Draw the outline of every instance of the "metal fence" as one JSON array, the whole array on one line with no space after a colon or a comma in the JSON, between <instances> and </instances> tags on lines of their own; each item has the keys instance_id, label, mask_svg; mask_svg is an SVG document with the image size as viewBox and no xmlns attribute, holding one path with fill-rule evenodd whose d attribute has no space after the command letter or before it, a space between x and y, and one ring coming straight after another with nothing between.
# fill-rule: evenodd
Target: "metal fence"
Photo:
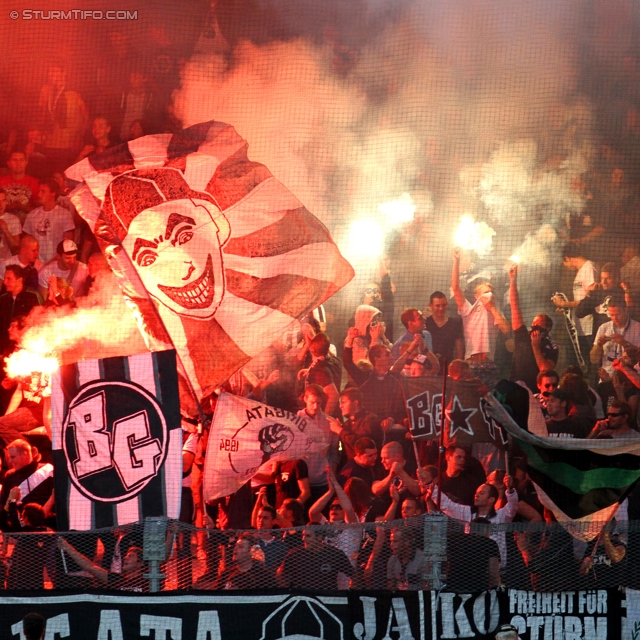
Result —
<instances>
[{"instance_id":1,"label":"metal fence","mask_svg":"<svg viewBox=\"0 0 640 640\"><path fill-rule=\"evenodd\" d=\"M433 589L468 593L498 586L527 590L554 591L625 586L640 589L640 521L628 521L605 527L605 532L589 541L582 540L587 527L574 525L574 536L557 523L516 523L496 525L470 525L436 514L383 523L348 525L338 523L272 531L200 529L161 519L151 519L137 525L86 532L2 533L0 549L0 585L7 590L110 588L134 591L215 590L286 588L314 590L343 589Z\"/></svg>"}]
</instances>

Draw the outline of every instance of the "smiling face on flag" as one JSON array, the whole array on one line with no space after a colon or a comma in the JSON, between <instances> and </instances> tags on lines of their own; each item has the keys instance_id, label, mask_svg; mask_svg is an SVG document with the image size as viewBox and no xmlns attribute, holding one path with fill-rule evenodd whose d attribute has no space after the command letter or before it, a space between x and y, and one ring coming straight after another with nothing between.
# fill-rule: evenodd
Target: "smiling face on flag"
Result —
<instances>
[{"instance_id":1,"label":"smiling face on flag","mask_svg":"<svg viewBox=\"0 0 640 640\"><path fill-rule=\"evenodd\" d=\"M340 253L327 228L261 163L248 159L248 145L229 124L212 121L196 124L178 133L146 136L111 148L79 162L65 171L68 178L80 183L72 196L77 209L89 224L130 305L151 351L175 346L179 359L183 408L196 416L196 409L192 399L205 397L289 328L294 321L319 306L354 277L353 269Z\"/></svg>"},{"instance_id":2,"label":"smiling face on flag","mask_svg":"<svg viewBox=\"0 0 640 640\"><path fill-rule=\"evenodd\" d=\"M183 199L166 202L142 211L132 221L123 244L148 292L159 302L178 314L204 319L212 317L222 300L225 290L220 232L214 218L220 215L215 205L209 202L192 199Z\"/></svg>"}]
</instances>

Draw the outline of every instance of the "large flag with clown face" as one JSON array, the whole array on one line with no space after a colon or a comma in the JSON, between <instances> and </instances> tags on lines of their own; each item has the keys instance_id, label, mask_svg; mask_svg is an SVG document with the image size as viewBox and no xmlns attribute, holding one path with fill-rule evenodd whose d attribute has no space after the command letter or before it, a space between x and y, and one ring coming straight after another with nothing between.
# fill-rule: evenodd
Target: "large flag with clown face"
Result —
<instances>
[{"instance_id":1,"label":"large flag with clown face","mask_svg":"<svg viewBox=\"0 0 640 640\"><path fill-rule=\"evenodd\" d=\"M264 166L247 159L247 143L227 124L212 121L195 125L179 133L146 136L115 147L77 163L66 171L67 177L80 183L71 196L78 210L94 232L153 351L174 347L178 354L181 377L198 398L206 395L285 331L294 321L323 302L352 279L353 269L341 255L326 228Z\"/></svg>"}]
</instances>

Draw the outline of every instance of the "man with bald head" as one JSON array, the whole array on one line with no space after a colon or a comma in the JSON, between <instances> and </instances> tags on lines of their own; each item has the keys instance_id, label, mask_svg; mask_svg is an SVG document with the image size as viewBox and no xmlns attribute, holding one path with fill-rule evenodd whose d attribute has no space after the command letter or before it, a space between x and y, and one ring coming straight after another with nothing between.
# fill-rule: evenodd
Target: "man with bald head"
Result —
<instances>
[{"instance_id":1,"label":"man with bald head","mask_svg":"<svg viewBox=\"0 0 640 640\"><path fill-rule=\"evenodd\" d=\"M373 493L379 497L388 497L390 486L395 485L402 498L412 495L420 495L420 487L418 481L407 473L405 469L406 462L403 449L400 443L394 441L383 446L381 450L381 462L387 474L384 478L373 483L372 488Z\"/></svg>"},{"instance_id":2,"label":"man with bald head","mask_svg":"<svg viewBox=\"0 0 640 640\"><path fill-rule=\"evenodd\" d=\"M4 280L6 267L10 265L17 265L23 268L24 282L25 288L38 291L38 272L45 264L38 258L39 252L39 243L36 238L28 234L23 234L20 240L18 253L0 262L0 285Z\"/></svg>"}]
</instances>

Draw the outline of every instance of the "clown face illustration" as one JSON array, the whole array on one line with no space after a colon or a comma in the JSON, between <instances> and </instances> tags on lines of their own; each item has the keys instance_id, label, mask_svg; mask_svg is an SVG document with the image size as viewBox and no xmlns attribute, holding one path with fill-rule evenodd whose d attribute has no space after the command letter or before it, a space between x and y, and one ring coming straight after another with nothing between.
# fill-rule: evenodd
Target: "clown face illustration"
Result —
<instances>
[{"instance_id":1,"label":"clown face illustration","mask_svg":"<svg viewBox=\"0 0 640 640\"><path fill-rule=\"evenodd\" d=\"M206 200L184 199L167 201L142 211L132 220L123 244L147 290L157 301L177 314L202 319L212 318L224 296L225 286L221 245L227 240L228 226L225 218L213 204ZM216 224L216 219L223 224Z\"/></svg>"}]
</instances>

